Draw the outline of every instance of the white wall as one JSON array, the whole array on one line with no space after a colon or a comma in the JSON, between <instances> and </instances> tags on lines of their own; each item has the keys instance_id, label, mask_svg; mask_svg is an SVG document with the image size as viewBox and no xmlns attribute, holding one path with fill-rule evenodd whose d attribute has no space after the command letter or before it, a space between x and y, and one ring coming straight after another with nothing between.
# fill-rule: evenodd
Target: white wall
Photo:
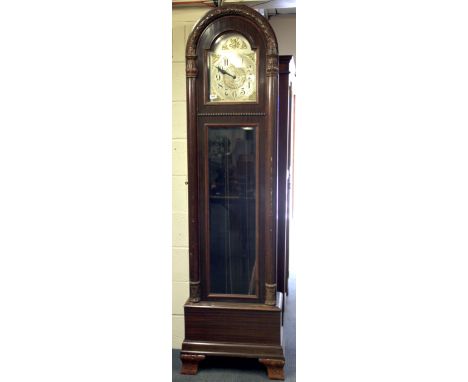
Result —
<instances>
[{"instance_id":1,"label":"white wall","mask_svg":"<svg viewBox=\"0 0 468 382\"><path fill-rule=\"evenodd\" d=\"M287 15L282 15L274 16L270 17L269 21L277 37L279 50L279 55L293 55L295 62L297 62L296 57L296 14L289 14Z\"/></svg>"}]
</instances>

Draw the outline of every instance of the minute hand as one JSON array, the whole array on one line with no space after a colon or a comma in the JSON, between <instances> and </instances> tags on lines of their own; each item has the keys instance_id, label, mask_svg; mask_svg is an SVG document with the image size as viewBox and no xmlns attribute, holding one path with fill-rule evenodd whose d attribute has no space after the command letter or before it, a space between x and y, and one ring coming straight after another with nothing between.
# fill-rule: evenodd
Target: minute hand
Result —
<instances>
[{"instance_id":1,"label":"minute hand","mask_svg":"<svg viewBox=\"0 0 468 382\"><path fill-rule=\"evenodd\" d=\"M216 67L221 73L226 74L230 76L234 79L236 79L236 76L231 74L225 70L218 66L216 66Z\"/></svg>"}]
</instances>

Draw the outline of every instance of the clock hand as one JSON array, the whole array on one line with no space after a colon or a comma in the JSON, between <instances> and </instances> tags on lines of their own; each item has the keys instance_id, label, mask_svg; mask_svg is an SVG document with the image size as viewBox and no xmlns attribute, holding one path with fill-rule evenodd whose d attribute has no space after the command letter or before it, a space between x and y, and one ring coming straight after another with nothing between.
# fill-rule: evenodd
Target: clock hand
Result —
<instances>
[{"instance_id":1,"label":"clock hand","mask_svg":"<svg viewBox=\"0 0 468 382\"><path fill-rule=\"evenodd\" d=\"M231 74L218 66L215 67L221 72L221 73L226 74L230 76L234 79L236 79L236 76Z\"/></svg>"}]
</instances>

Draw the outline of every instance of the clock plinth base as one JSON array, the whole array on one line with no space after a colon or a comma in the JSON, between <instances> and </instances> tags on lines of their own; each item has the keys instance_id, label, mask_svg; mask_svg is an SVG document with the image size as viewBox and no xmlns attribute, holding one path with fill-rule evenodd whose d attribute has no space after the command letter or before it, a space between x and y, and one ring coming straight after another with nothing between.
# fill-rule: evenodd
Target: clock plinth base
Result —
<instances>
[{"instance_id":1,"label":"clock plinth base","mask_svg":"<svg viewBox=\"0 0 468 382\"><path fill-rule=\"evenodd\" d=\"M282 359L274 359L260 358L259 361L261 363L267 367L268 378L274 380L284 380L285 378L284 373L284 369L285 361Z\"/></svg>"},{"instance_id":2,"label":"clock plinth base","mask_svg":"<svg viewBox=\"0 0 468 382\"><path fill-rule=\"evenodd\" d=\"M285 361L282 343L282 308L283 303L282 294L278 292L277 303L274 307L263 304L249 304L243 303L203 301L196 303L187 302L184 307L185 315L185 339L182 345L181 357L186 356L213 356L255 358L265 365L270 379L284 379L284 367Z\"/></svg>"},{"instance_id":3,"label":"clock plinth base","mask_svg":"<svg viewBox=\"0 0 468 382\"><path fill-rule=\"evenodd\" d=\"M181 374L192 375L193 375L197 374L198 370L198 363L205 359L205 355L195 354L186 354L182 353L180 356L181 362L182 360L182 365Z\"/></svg>"}]
</instances>

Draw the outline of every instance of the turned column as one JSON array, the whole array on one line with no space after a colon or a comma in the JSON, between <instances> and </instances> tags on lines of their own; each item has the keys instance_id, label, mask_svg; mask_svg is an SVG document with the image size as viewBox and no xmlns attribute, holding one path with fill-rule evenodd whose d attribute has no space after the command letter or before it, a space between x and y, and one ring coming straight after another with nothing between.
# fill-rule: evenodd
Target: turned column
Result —
<instances>
[{"instance_id":1,"label":"turned column","mask_svg":"<svg viewBox=\"0 0 468 382\"><path fill-rule=\"evenodd\" d=\"M265 168L265 189L269 191L265 193L265 211L266 211L264 232L265 242L265 304L274 306L276 303L276 293L277 289L276 250L277 248L276 241L276 165L277 155L276 150L277 116L278 73L279 71L276 46L268 51L267 56L266 78L267 84L267 94L266 141L267 150Z\"/></svg>"}]
</instances>

